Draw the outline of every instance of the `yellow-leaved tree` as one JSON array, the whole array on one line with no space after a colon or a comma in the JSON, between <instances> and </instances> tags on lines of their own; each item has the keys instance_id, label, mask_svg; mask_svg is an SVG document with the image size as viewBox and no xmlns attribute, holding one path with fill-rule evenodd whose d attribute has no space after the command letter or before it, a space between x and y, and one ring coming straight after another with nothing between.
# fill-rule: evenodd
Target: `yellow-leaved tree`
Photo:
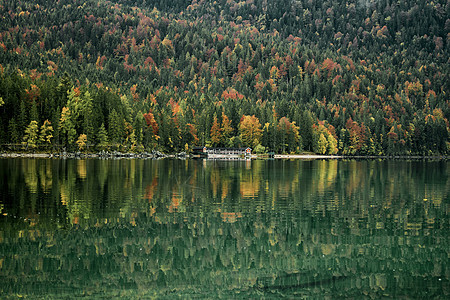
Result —
<instances>
[{"instance_id":1,"label":"yellow-leaved tree","mask_svg":"<svg viewBox=\"0 0 450 300\"><path fill-rule=\"evenodd\" d=\"M38 135L38 131L39 129L37 121L34 120L30 122L30 123L25 130L25 135L24 135L22 144L28 149L28 147L33 148L37 147Z\"/></svg>"},{"instance_id":2,"label":"yellow-leaved tree","mask_svg":"<svg viewBox=\"0 0 450 300\"><path fill-rule=\"evenodd\" d=\"M239 124L239 131L241 140L244 146L249 146L253 148L260 144L261 139L263 130L262 131L261 125L258 118L254 115L251 116L247 115L243 115Z\"/></svg>"},{"instance_id":3,"label":"yellow-leaved tree","mask_svg":"<svg viewBox=\"0 0 450 300\"><path fill-rule=\"evenodd\" d=\"M50 121L46 119L41 127L39 141L44 144L51 144L51 140L53 137L53 128Z\"/></svg>"},{"instance_id":4,"label":"yellow-leaved tree","mask_svg":"<svg viewBox=\"0 0 450 300\"><path fill-rule=\"evenodd\" d=\"M210 131L210 135L211 141L213 146L218 146L220 143L222 138L221 130L218 120L216 116L214 116L213 123L213 124Z\"/></svg>"},{"instance_id":5,"label":"yellow-leaved tree","mask_svg":"<svg viewBox=\"0 0 450 300\"><path fill-rule=\"evenodd\" d=\"M79 151L81 151L85 150L86 146L87 138L86 134L80 134L80 136L79 136L77 141L76 142L76 143L78 146Z\"/></svg>"}]
</instances>

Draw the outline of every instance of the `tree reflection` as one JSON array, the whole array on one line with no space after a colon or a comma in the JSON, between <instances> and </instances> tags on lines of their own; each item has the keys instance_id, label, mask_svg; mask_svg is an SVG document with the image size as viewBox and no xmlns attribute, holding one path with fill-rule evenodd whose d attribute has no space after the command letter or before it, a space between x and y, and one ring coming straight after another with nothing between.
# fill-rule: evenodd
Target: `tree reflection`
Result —
<instances>
[{"instance_id":1,"label":"tree reflection","mask_svg":"<svg viewBox=\"0 0 450 300\"><path fill-rule=\"evenodd\" d=\"M218 294L225 297L273 295L295 297L318 295L343 297L424 295L448 296L448 220L449 176L446 162L396 161L286 161L106 160L78 160L19 159L1 161L0 174L5 185L1 188L0 267L1 293L5 295L102 295L136 297L189 295L196 296Z\"/></svg>"}]
</instances>

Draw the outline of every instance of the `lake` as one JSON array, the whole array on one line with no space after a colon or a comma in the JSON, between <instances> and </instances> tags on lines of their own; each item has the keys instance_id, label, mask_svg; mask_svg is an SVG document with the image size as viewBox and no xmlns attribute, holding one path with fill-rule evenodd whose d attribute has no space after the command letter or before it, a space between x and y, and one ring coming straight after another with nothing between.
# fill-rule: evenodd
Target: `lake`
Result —
<instances>
[{"instance_id":1,"label":"lake","mask_svg":"<svg viewBox=\"0 0 450 300\"><path fill-rule=\"evenodd\" d=\"M20 296L35 298L110 297L171 299L178 296L193 298L396 298L450 298L450 238L449 225L450 193L450 166L448 161L404 160L250 160L226 161L203 160L85 159L54 159L10 158L0 160L0 296L13 299Z\"/></svg>"}]
</instances>

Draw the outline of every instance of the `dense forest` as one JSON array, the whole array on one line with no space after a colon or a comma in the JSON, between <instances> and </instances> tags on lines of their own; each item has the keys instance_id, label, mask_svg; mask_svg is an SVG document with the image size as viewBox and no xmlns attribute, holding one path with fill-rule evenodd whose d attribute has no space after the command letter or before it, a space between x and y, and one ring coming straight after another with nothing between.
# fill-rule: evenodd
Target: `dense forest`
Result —
<instances>
[{"instance_id":1,"label":"dense forest","mask_svg":"<svg viewBox=\"0 0 450 300\"><path fill-rule=\"evenodd\" d=\"M255 152L299 153L304 152L351 155L433 155L450 153L450 120L449 80L450 2L443 0L430 1L416 0L395 1L391 0L250 0L239 2L231 0L204 1L120 0L113 1L49 0L0 0L0 143L4 150L14 147L30 151L80 150L96 151L100 150L186 152L197 146L252 147Z\"/></svg>"}]
</instances>

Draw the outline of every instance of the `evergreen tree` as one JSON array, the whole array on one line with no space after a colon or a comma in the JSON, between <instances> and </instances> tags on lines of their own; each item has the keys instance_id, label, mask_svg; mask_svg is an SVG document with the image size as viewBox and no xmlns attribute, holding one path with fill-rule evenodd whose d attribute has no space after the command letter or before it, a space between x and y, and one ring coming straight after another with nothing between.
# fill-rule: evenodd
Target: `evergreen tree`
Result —
<instances>
[{"instance_id":1,"label":"evergreen tree","mask_svg":"<svg viewBox=\"0 0 450 300\"><path fill-rule=\"evenodd\" d=\"M61 133L62 141L61 141L65 146L70 147L72 146L75 140L77 132L76 132L74 123L73 123L70 109L67 107L63 107L62 110L60 119L59 124L59 128Z\"/></svg>"},{"instance_id":2,"label":"evergreen tree","mask_svg":"<svg viewBox=\"0 0 450 300\"><path fill-rule=\"evenodd\" d=\"M82 129L81 131L86 133L89 142L94 142L94 127L93 120L94 122L93 107L93 100L89 91L86 91L83 96L82 98L82 102L80 104L82 108L81 112L83 120Z\"/></svg>"},{"instance_id":3,"label":"evergreen tree","mask_svg":"<svg viewBox=\"0 0 450 300\"><path fill-rule=\"evenodd\" d=\"M30 116L30 120L35 120L35 121L39 122L39 116L36 103L34 101L31 106Z\"/></svg>"},{"instance_id":4,"label":"evergreen tree","mask_svg":"<svg viewBox=\"0 0 450 300\"><path fill-rule=\"evenodd\" d=\"M18 131L20 134L21 139L23 137L23 133L28 123L28 118L27 109L25 103L26 102L22 100L20 103L19 116L17 122L18 120Z\"/></svg>"},{"instance_id":5,"label":"evergreen tree","mask_svg":"<svg viewBox=\"0 0 450 300\"><path fill-rule=\"evenodd\" d=\"M124 134L124 132L123 128L124 128L122 119L119 116L115 109L113 109L109 115L108 119L109 129L109 133L108 135L110 139L110 142L114 144L119 144L122 142L122 138Z\"/></svg>"},{"instance_id":6,"label":"evergreen tree","mask_svg":"<svg viewBox=\"0 0 450 300\"><path fill-rule=\"evenodd\" d=\"M15 122L15 118L11 118L8 125L8 130L11 138L10 138L12 143L19 143L21 135L19 131L19 125L18 127L16 120Z\"/></svg>"},{"instance_id":7,"label":"evergreen tree","mask_svg":"<svg viewBox=\"0 0 450 300\"><path fill-rule=\"evenodd\" d=\"M97 136L97 146L98 148L103 150L106 149L109 143L108 139L108 135L106 130L104 124L102 123L98 131Z\"/></svg>"},{"instance_id":8,"label":"evergreen tree","mask_svg":"<svg viewBox=\"0 0 450 300\"><path fill-rule=\"evenodd\" d=\"M314 123L312 116L311 117L311 112L307 110L306 109L303 113L300 124L299 125L300 134L302 138L304 149L308 151L313 151L313 129L312 127Z\"/></svg>"},{"instance_id":9,"label":"evergreen tree","mask_svg":"<svg viewBox=\"0 0 450 300\"><path fill-rule=\"evenodd\" d=\"M224 114L224 112L222 112L222 117L221 136L221 143L226 146L229 140L232 136L234 130L233 129L231 125L231 122L227 115Z\"/></svg>"},{"instance_id":10,"label":"evergreen tree","mask_svg":"<svg viewBox=\"0 0 450 300\"><path fill-rule=\"evenodd\" d=\"M142 145L143 143L143 130L145 122L144 116L143 115L141 111L138 111L134 120L133 127L135 131L136 138L136 142L138 145Z\"/></svg>"}]
</instances>

